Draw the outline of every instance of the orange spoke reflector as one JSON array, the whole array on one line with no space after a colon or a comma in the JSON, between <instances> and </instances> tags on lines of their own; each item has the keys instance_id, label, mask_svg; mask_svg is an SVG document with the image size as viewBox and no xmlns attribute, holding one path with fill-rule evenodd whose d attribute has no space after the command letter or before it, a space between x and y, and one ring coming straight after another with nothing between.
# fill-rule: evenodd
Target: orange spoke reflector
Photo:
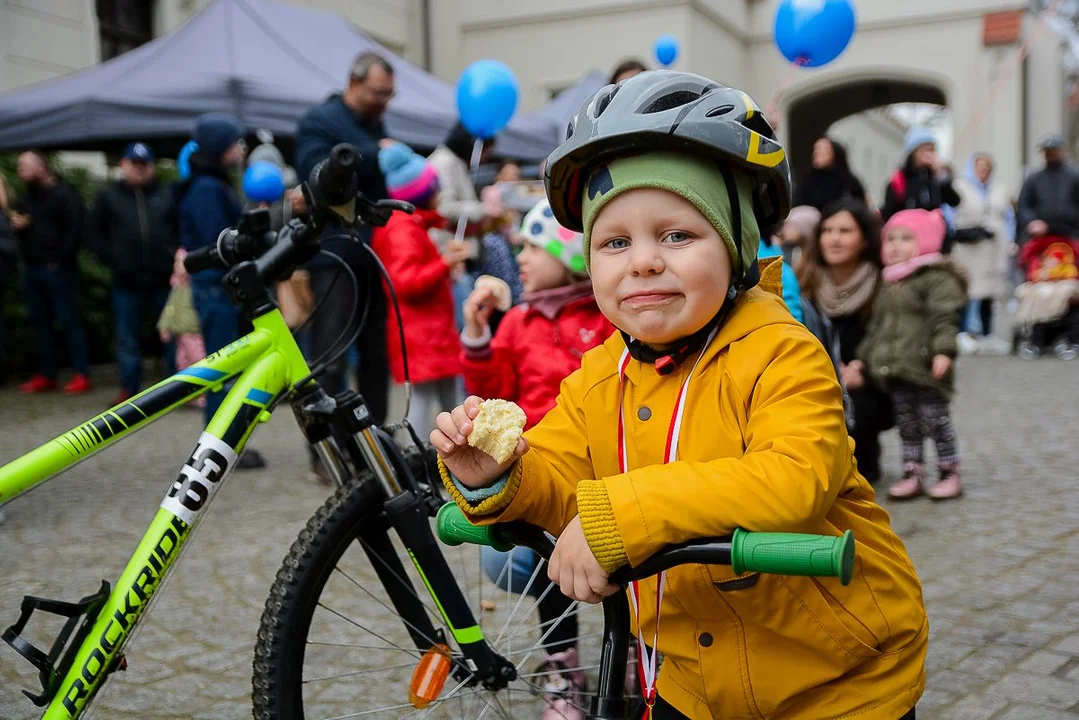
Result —
<instances>
[{"instance_id":1,"label":"orange spoke reflector","mask_svg":"<svg viewBox=\"0 0 1079 720\"><path fill-rule=\"evenodd\" d=\"M440 696L450 672L451 662L449 649L446 645L440 644L432 647L423 655L414 671L410 682L409 693L410 704L417 709L422 709Z\"/></svg>"}]
</instances>

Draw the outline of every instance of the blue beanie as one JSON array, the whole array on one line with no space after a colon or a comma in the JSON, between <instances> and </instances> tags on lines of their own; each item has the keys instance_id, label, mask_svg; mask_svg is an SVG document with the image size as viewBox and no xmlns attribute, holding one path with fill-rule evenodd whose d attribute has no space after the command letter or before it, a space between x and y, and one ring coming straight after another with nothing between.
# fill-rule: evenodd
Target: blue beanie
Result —
<instances>
[{"instance_id":1,"label":"blue beanie","mask_svg":"<svg viewBox=\"0 0 1079 720\"><path fill-rule=\"evenodd\" d=\"M930 129L924 126L913 126L907 131L905 139L905 151L909 154L922 145L930 144L936 146L937 144L936 138Z\"/></svg>"},{"instance_id":2,"label":"blue beanie","mask_svg":"<svg viewBox=\"0 0 1079 720\"><path fill-rule=\"evenodd\" d=\"M244 126L238 118L229 113L214 112L201 115L197 120L193 135L193 139L201 151L213 157L218 157L244 136Z\"/></svg>"},{"instance_id":3,"label":"blue beanie","mask_svg":"<svg viewBox=\"0 0 1079 720\"><path fill-rule=\"evenodd\" d=\"M421 207L425 206L439 187L438 176L433 166L424 158L416 153L408 146L402 143L395 143L379 150L379 167L385 177L388 194L391 199L402 200Z\"/></svg>"}]
</instances>

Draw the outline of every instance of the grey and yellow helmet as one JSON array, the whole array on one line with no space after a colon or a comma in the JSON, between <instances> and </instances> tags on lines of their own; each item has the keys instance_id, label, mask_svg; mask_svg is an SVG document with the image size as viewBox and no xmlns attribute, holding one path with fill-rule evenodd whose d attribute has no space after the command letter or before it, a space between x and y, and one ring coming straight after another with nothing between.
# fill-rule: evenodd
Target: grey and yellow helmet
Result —
<instances>
[{"instance_id":1,"label":"grey and yellow helmet","mask_svg":"<svg viewBox=\"0 0 1079 720\"><path fill-rule=\"evenodd\" d=\"M752 209L761 232L767 232L785 218L791 206L791 177L786 152L760 109L748 94L692 73L659 70L640 73L624 81L601 88L570 121L567 138L548 158L545 171L546 192L556 219L568 229L583 231L582 199L591 169L612 158L642 152L670 150L712 157L756 177Z\"/></svg>"}]
</instances>

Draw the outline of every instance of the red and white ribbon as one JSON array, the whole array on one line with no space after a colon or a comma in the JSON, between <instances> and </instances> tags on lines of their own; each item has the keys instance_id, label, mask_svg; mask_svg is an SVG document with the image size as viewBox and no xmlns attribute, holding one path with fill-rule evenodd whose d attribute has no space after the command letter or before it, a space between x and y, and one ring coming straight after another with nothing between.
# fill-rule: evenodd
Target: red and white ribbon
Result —
<instances>
[{"instance_id":1,"label":"red and white ribbon","mask_svg":"<svg viewBox=\"0 0 1079 720\"><path fill-rule=\"evenodd\" d=\"M649 718L656 699L656 684L658 649L658 634L661 606L666 578L666 571L658 575L655 598L656 619L650 653L644 639L641 620L639 583L635 581L630 584L630 595L637 621L638 653L638 669L647 710L645 715ZM679 440L683 424L683 418L690 381L705 351L709 347L717 332L717 327L709 335L697 359L679 390L674 411L667 434L664 458L664 464L676 461ZM625 399L625 372L630 360L628 347L623 353L619 361L620 405L617 432L620 474L628 472L628 457L626 441L624 409Z\"/></svg>"}]
</instances>

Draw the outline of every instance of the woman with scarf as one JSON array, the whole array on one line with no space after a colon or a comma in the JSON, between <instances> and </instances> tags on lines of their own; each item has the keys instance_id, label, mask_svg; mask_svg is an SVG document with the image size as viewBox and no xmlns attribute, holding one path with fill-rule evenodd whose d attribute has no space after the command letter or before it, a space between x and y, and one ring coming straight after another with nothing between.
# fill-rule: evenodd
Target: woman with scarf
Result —
<instances>
[{"instance_id":1,"label":"woman with scarf","mask_svg":"<svg viewBox=\"0 0 1079 720\"><path fill-rule=\"evenodd\" d=\"M819 137L813 145L812 168L798 184L794 194L793 206L810 206L822 211L842 199L853 199L868 205L866 194L862 184L849 168L846 150L843 145L827 137Z\"/></svg>"},{"instance_id":2,"label":"woman with scarf","mask_svg":"<svg viewBox=\"0 0 1079 720\"><path fill-rule=\"evenodd\" d=\"M956 180L954 186L961 199L955 218L955 244L952 252L954 260L966 270L969 277L968 295L971 303L965 316L970 317L977 313L981 320L979 350L1008 351L1008 343L992 337L993 302L1004 292L1007 253L1013 242L1015 222L1014 213L1007 190L993 179L993 159L988 153L978 152L969 157L964 176Z\"/></svg>"},{"instance_id":3,"label":"woman with scarf","mask_svg":"<svg viewBox=\"0 0 1079 720\"><path fill-rule=\"evenodd\" d=\"M820 312L829 319L839 340L840 372L854 409L854 452L859 470L872 485L880 479L880 451L879 434L894 425L891 402L887 394L873 384L854 361L856 348L865 337L880 279L879 230L872 213L864 203L844 199L824 211L818 232L805 245L797 273L803 293L803 304L811 304L810 312Z\"/></svg>"}]
</instances>

